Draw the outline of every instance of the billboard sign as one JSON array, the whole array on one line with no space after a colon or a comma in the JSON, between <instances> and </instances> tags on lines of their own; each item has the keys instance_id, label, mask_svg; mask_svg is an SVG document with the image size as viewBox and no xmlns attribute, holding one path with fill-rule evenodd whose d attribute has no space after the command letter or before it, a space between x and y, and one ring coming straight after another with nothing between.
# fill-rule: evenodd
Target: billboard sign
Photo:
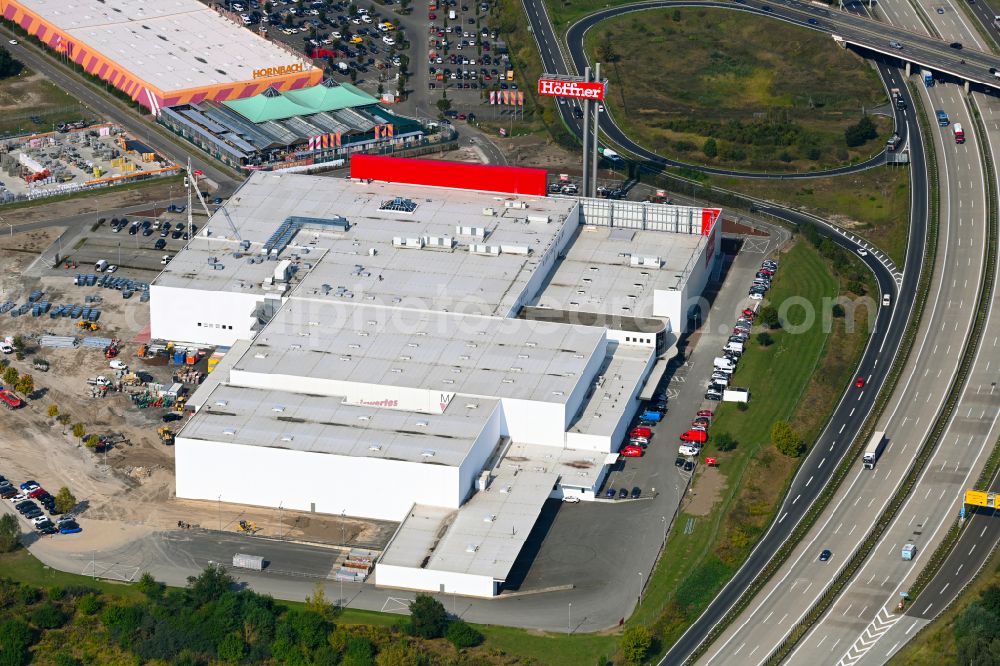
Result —
<instances>
[{"instance_id":1,"label":"billboard sign","mask_svg":"<svg viewBox=\"0 0 1000 666\"><path fill-rule=\"evenodd\" d=\"M252 78L257 79L296 73L301 73L305 71L303 64L299 63L294 64L256 69L252 70Z\"/></svg>"},{"instance_id":2,"label":"billboard sign","mask_svg":"<svg viewBox=\"0 0 1000 666\"><path fill-rule=\"evenodd\" d=\"M589 100L604 100L606 84L602 82L585 82L581 80L569 80L558 78L540 78L538 82L538 94L545 96L562 97Z\"/></svg>"}]
</instances>

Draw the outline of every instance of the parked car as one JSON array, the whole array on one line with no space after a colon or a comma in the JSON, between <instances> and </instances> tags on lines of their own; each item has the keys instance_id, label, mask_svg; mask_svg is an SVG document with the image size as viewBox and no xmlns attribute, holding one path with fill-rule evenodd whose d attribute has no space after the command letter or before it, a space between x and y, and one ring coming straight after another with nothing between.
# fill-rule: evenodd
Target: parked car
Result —
<instances>
[{"instance_id":1,"label":"parked car","mask_svg":"<svg viewBox=\"0 0 1000 666\"><path fill-rule=\"evenodd\" d=\"M82 529L76 522L71 520L71 521L62 522L59 526L59 532L62 534L69 534L78 533L82 531Z\"/></svg>"},{"instance_id":2,"label":"parked car","mask_svg":"<svg viewBox=\"0 0 1000 666\"><path fill-rule=\"evenodd\" d=\"M643 453L643 449L639 445L625 445L621 450L621 455L624 457L642 457Z\"/></svg>"},{"instance_id":3,"label":"parked car","mask_svg":"<svg viewBox=\"0 0 1000 666\"><path fill-rule=\"evenodd\" d=\"M616 489L612 487L610 487L606 490L605 497L608 498L614 498L616 495Z\"/></svg>"},{"instance_id":4,"label":"parked car","mask_svg":"<svg viewBox=\"0 0 1000 666\"><path fill-rule=\"evenodd\" d=\"M618 497L619 499L623 499L628 498L629 494L629 492L626 488L622 488L619 490Z\"/></svg>"},{"instance_id":5,"label":"parked car","mask_svg":"<svg viewBox=\"0 0 1000 666\"><path fill-rule=\"evenodd\" d=\"M647 427L635 427L630 431L629 436L632 437L640 437L644 438L648 440L652 435L652 430Z\"/></svg>"},{"instance_id":6,"label":"parked car","mask_svg":"<svg viewBox=\"0 0 1000 666\"><path fill-rule=\"evenodd\" d=\"M35 480L29 480L19 485L21 490L29 491L40 486Z\"/></svg>"},{"instance_id":7,"label":"parked car","mask_svg":"<svg viewBox=\"0 0 1000 666\"><path fill-rule=\"evenodd\" d=\"M707 432L700 430L690 429L680 435L680 440L686 442L695 442L702 443L707 441Z\"/></svg>"},{"instance_id":8,"label":"parked car","mask_svg":"<svg viewBox=\"0 0 1000 666\"><path fill-rule=\"evenodd\" d=\"M689 461L685 461L683 469L688 472L689 472L693 471L694 467L694 463L692 461L688 460Z\"/></svg>"},{"instance_id":9,"label":"parked car","mask_svg":"<svg viewBox=\"0 0 1000 666\"><path fill-rule=\"evenodd\" d=\"M675 463L674 463L676 467L683 467L686 461L683 457L678 456L675 460Z\"/></svg>"},{"instance_id":10,"label":"parked car","mask_svg":"<svg viewBox=\"0 0 1000 666\"><path fill-rule=\"evenodd\" d=\"M702 417L712 418L714 414L711 410L699 410L695 416Z\"/></svg>"}]
</instances>

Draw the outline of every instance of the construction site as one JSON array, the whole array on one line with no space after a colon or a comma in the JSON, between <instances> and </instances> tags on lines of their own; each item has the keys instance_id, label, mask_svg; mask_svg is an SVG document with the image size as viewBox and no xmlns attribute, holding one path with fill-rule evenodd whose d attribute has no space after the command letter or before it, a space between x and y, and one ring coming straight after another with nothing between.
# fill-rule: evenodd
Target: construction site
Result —
<instances>
[{"instance_id":1,"label":"construction site","mask_svg":"<svg viewBox=\"0 0 1000 666\"><path fill-rule=\"evenodd\" d=\"M11 351L0 356L0 365L32 377L33 391L21 392L5 380L0 436L5 450L2 474L10 478L34 478L47 487L67 486L81 502L85 531L77 545L92 543L105 547L135 537L135 532L205 527L231 532L341 546L344 563L351 559L351 548L376 551L391 537L392 523L202 501L175 499L173 441L185 402L226 351L212 346L187 347L149 340L149 310L143 296L161 267L162 251L150 247L159 236L113 232L109 224L95 222L92 227L50 228L0 238L0 339ZM187 215L162 209L145 211L139 220L180 225ZM121 262L114 273L96 272L94 255ZM131 245L127 254L112 253L126 238ZM184 244L166 236L176 250Z\"/></svg>"},{"instance_id":2,"label":"construction site","mask_svg":"<svg viewBox=\"0 0 1000 666\"><path fill-rule=\"evenodd\" d=\"M109 124L88 125L83 122L60 126L57 131L10 139L0 142L0 168L3 174L0 184L0 204L101 187L108 187L136 180L173 175L179 172L179 168L141 142L129 138L122 128Z\"/></svg>"}]
</instances>

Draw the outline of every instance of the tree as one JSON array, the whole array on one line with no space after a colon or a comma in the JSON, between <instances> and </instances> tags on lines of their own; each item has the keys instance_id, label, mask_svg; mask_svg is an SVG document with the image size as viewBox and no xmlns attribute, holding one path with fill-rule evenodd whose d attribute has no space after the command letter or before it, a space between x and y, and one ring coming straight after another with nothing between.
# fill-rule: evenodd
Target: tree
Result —
<instances>
[{"instance_id":1,"label":"tree","mask_svg":"<svg viewBox=\"0 0 1000 666\"><path fill-rule=\"evenodd\" d=\"M4 48L0 46L0 79L15 76L22 71L23 67L21 62L13 58L9 52Z\"/></svg>"},{"instance_id":2,"label":"tree","mask_svg":"<svg viewBox=\"0 0 1000 666\"><path fill-rule=\"evenodd\" d=\"M441 602L426 594L418 594L408 607L411 613L410 624L410 631L413 635L427 639L441 638L445 633L448 622L445 609Z\"/></svg>"},{"instance_id":3,"label":"tree","mask_svg":"<svg viewBox=\"0 0 1000 666\"><path fill-rule=\"evenodd\" d=\"M0 520L0 552L11 552L17 545L20 534L18 523L16 517L11 514L4 513Z\"/></svg>"},{"instance_id":4,"label":"tree","mask_svg":"<svg viewBox=\"0 0 1000 666\"><path fill-rule=\"evenodd\" d=\"M59 606L51 601L48 601L35 609L31 614L30 619L35 626L41 629L55 629L60 627L65 623L67 618Z\"/></svg>"},{"instance_id":5,"label":"tree","mask_svg":"<svg viewBox=\"0 0 1000 666\"><path fill-rule=\"evenodd\" d=\"M165 590L165 585L159 582L148 572L144 572L140 578L136 583L136 587L146 598L151 600L158 599L162 596ZM58 504L58 496L57 501Z\"/></svg>"},{"instance_id":6,"label":"tree","mask_svg":"<svg viewBox=\"0 0 1000 666\"><path fill-rule=\"evenodd\" d=\"M771 440L775 447L782 453L790 457L798 457L804 452L805 447L800 437L787 422L779 420L774 423L771 430Z\"/></svg>"},{"instance_id":7,"label":"tree","mask_svg":"<svg viewBox=\"0 0 1000 666\"><path fill-rule=\"evenodd\" d=\"M484 636L472 626L461 620L454 620L448 626L446 633L447 640L453 644L456 649L460 649L478 646L483 642Z\"/></svg>"},{"instance_id":8,"label":"tree","mask_svg":"<svg viewBox=\"0 0 1000 666\"><path fill-rule=\"evenodd\" d=\"M7 367L3 375L3 379L4 383L11 386L16 385L19 378L19 374L16 368L12 367Z\"/></svg>"},{"instance_id":9,"label":"tree","mask_svg":"<svg viewBox=\"0 0 1000 666\"><path fill-rule=\"evenodd\" d=\"M773 344L774 340L770 333L766 332L760 332L756 337L758 344L762 347L767 347Z\"/></svg>"},{"instance_id":10,"label":"tree","mask_svg":"<svg viewBox=\"0 0 1000 666\"><path fill-rule=\"evenodd\" d=\"M12 339L12 345L15 350L19 352L24 352L26 347L25 342L23 336L17 335Z\"/></svg>"},{"instance_id":11,"label":"tree","mask_svg":"<svg viewBox=\"0 0 1000 666\"><path fill-rule=\"evenodd\" d=\"M62 413L58 416L56 420L64 426L69 424L72 419L69 414Z\"/></svg>"},{"instance_id":12,"label":"tree","mask_svg":"<svg viewBox=\"0 0 1000 666\"><path fill-rule=\"evenodd\" d=\"M59 490L55 498L55 507L59 513L68 513L76 506L77 500L67 487L63 486Z\"/></svg>"},{"instance_id":13,"label":"tree","mask_svg":"<svg viewBox=\"0 0 1000 666\"><path fill-rule=\"evenodd\" d=\"M219 643L217 647L217 652L218 656L222 661L230 663L238 663L243 659L245 652L245 645L242 639L236 634L227 634Z\"/></svg>"},{"instance_id":14,"label":"tree","mask_svg":"<svg viewBox=\"0 0 1000 666\"><path fill-rule=\"evenodd\" d=\"M777 329L781 327L781 324L777 309L773 306L767 305L761 308L759 312L759 321L765 326L770 329Z\"/></svg>"},{"instance_id":15,"label":"tree","mask_svg":"<svg viewBox=\"0 0 1000 666\"><path fill-rule=\"evenodd\" d=\"M74 437L78 439L82 439L86 433L86 428L83 423L77 423L73 424L71 432Z\"/></svg>"},{"instance_id":16,"label":"tree","mask_svg":"<svg viewBox=\"0 0 1000 666\"><path fill-rule=\"evenodd\" d=\"M30 656L29 649L36 639L36 634L27 623L20 619L8 619L0 623L0 663L4 666L15 666L28 663Z\"/></svg>"},{"instance_id":17,"label":"tree","mask_svg":"<svg viewBox=\"0 0 1000 666\"><path fill-rule=\"evenodd\" d=\"M51 418L55 418L59 416L59 410L57 404L51 404L47 409L47 415Z\"/></svg>"},{"instance_id":18,"label":"tree","mask_svg":"<svg viewBox=\"0 0 1000 666\"><path fill-rule=\"evenodd\" d=\"M621 644L622 653L626 663L636 665L641 664L645 658L652 644L652 638L648 629L642 625L635 625L626 629L623 634Z\"/></svg>"},{"instance_id":19,"label":"tree","mask_svg":"<svg viewBox=\"0 0 1000 666\"><path fill-rule=\"evenodd\" d=\"M716 140L713 138L707 138L703 145L702 151L705 156L709 158L715 158L718 154L718 149Z\"/></svg>"},{"instance_id":20,"label":"tree","mask_svg":"<svg viewBox=\"0 0 1000 666\"><path fill-rule=\"evenodd\" d=\"M848 147L857 147L878 136L877 128L869 116L865 115L856 124L852 125L845 129L845 141Z\"/></svg>"},{"instance_id":21,"label":"tree","mask_svg":"<svg viewBox=\"0 0 1000 666\"><path fill-rule=\"evenodd\" d=\"M16 385L16 390L26 396L31 395L35 389L33 378L31 374L24 374L19 379Z\"/></svg>"},{"instance_id":22,"label":"tree","mask_svg":"<svg viewBox=\"0 0 1000 666\"><path fill-rule=\"evenodd\" d=\"M85 446L92 449L97 447L100 442L99 436L95 434L89 434L84 441Z\"/></svg>"},{"instance_id":23,"label":"tree","mask_svg":"<svg viewBox=\"0 0 1000 666\"><path fill-rule=\"evenodd\" d=\"M724 431L717 433L714 438L715 447L720 451L730 451L736 448L738 444L737 440L728 432Z\"/></svg>"},{"instance_id":24,"label":"tree","mask_svg":"<svg viewBox=\"0 0 1000 666\"><path fill-rule=\"evenodd\" d=\"M451 100L445 96L441 96L443 97L436 102L437 109L443 113L447 111L451 108Z\"/></svg>"},{"instance_id":25,"label":"tree","mask_svg":"<svg viewBox=\"0 0 1000 666\"><path fill-rule=\"evenodd\" d=\"M316 613L327 620L331 620L335 613L335 609L333 605L326 600L324 585L320 582L315 582L314 589L312 596L307 597L305 601L307 609Z\"/></svg>"}]
</instances>

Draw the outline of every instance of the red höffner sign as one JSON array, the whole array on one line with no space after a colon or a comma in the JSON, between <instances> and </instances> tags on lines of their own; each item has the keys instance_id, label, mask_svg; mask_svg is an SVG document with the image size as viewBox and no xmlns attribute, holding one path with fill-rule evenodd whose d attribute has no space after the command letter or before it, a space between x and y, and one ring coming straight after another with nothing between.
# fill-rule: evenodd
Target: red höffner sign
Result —
<instances>
[{"instance_id":1,"label":"red h\u00f6ffner sign","mask_svg":"<svg viewBox=\"0 0 1000 666\"><path fill-rule=\"evenodd\" d=\"M554 79L538 79L538 94L548 96L565 97L581 99L604 100L605 84L600 82L589 83Z\"/></svg>"}]
</instances>

